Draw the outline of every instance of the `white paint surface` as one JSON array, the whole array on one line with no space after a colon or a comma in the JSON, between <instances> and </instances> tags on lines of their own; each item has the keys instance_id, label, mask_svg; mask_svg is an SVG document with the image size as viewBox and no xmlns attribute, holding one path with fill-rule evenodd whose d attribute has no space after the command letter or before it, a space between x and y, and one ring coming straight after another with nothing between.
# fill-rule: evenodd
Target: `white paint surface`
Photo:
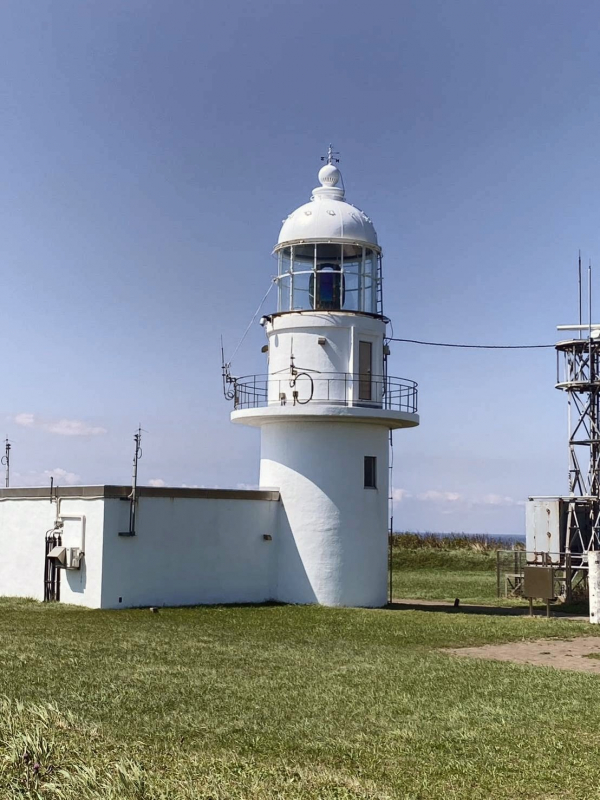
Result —
<instances>
[{"instance_id":1,"label":"white paint surface","mask_svg":"<svg viewBox=\"0 0 600 800\"><path fill-rule=\"evenodd\" d=\"M13 500L0 502L0 594L5 596L30 597L39 600L43 600L43 585L45 546L45 532L53 527L55 518L55 507L46 500Z\"/></svg>"},{"instance_id":2,"label":"white paint surface","mask_svg":"<svg viewBox=\"0 0 600 800\"><path fill-rule=\"evenodd\" d=\"M366 424L324 421L316 422L296 422L287 420L264 425L261 431L261 486L277 486L281 492L282 506L279 532L277 600L296 603L317 603L333 606L383 606L386 602L387 554L388 435L386 427ZM377 456L378 489L364 489L364 459L366 455Z\"/></svg>"},{"instance_id":3,"label":"white paint surface","mask_svg":"<svg viewBox=\"0 0 600 800\"><path fill-rule=\"evenodd\" d=\"M59 510L61 517L67 517L63 523L62 544L67 547L79 547L81 542L81 517L85 517L85 552L80 570L61 570L60 596L61 602L70 603L95 608L101 608L101 593L103 557L105 500L101 498L93 500L82 500L61 498Z\"/></svg>"},{"instance_id":4,"label":"white paint surface","mask_svg":"<svg viewBox=\"0 0 600 800\"><path fill-rule=\"evenodd\" d=\"M292 241L324 240L329 241L334 240L367 243L377 246L377 235L371 219L361 210L345 201L345 191L337 185L339 180L333 182L320 172L319 176L320 186L313 190L311 201L292 212L283 223L278 240L279 244Z\"/></svg>"},{"instance_id":5,"label":"white paint surface","mask_svg":"<svg viewBox=\"0 0 600 800\"><path fill-rule=\"evenodd\" d=\"M127 530L129 503L116 499L106 499L102 589L102 608L155 605L182 605L224 603L260 603L274 598L277 502L262 500L242 500L152 497L139 497L135 537L118 537L119 531ZM271 542L263 538L264 534L273 536Z\"/></svg>"},{"instance_id":6,"label":"white paint surface","mask_svg":"<svg viewBox=\"0 0 600 800\"><path fill-rule=\"evenodd\" d=\"M589 592L589 622L593 624L600 624L600 552L589 552L588 556L589 576L588 574Z\"/></svg>"},{"instance_id":7,"label":"white paint surface","mask_svg":"<svg viewBox=\"0 0 600 800\"><path fill-rule=\"evenodd\" d=\"M275 315L266 325L269 348L270 402L279 403L277 379L280 375L281 390L289 392L289 380L290 360L293 353L295 367L299 370L309 370L313 378L318 397L326 396L325 381L330 380L330 401L358 402L358 384L351 379L359 373L358 344L361 340L371 342L373 355L372 374L377 377L383 375L383 339L385 332L385 324L381 319L354 313L307 311ZM331 382L333 372L341 377ZM301 390L307 391L306 385L301 385ZM322 344L318 343L320 338L326 341ZM343 375L348 375L349 379L344 381Z\"/></svg>"},{"instance_id":8,"label":"white paint surface","mask_svg":"<svg viewBox=\"0 0 600 800\"><path fill-rule=\"evenodd\" d=\"M44 591L45 533L54 527L57 516L57 505L44 498L27 499L9 499L0 501L0 595L32 598L43 601ZM103 499L91 500L61 498L60 514L86 516L86 536L85 555L80 570L73 571L61 570L60 595L63 602L95 608L101 607L102 556L103 548L104 505ZM79 546L81 525L73 520L66 520L63 532L63 546Z\"/></svg>"}]
</instances>

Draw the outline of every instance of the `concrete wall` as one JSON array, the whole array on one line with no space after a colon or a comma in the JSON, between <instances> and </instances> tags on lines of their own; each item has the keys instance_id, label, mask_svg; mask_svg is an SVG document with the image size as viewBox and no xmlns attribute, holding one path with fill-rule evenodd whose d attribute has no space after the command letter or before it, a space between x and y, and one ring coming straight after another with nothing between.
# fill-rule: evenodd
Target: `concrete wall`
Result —
<instances>
[{"instance_id":1,"label":"concrete wall","mask_svg":"<svg viewBox=\"0 0 600 800\"><path fill-rule=\"evenodd\" d=\"M61 601L95 608L100 606L103 529L103 500L61 498L59 510L56 503L50 503L47 497L5 497L0 497L0 595L31 598L43 600L44 590L45 534L54 527L58 512L63 516L70 517L64 521L63 542L64 546L79 546L81 526L81 520L69 519L76 516L85 518L86 533L85 558L81 569L77 571L61 571L60 582Z\"/></svg>"},{"instance_id":2,"label":"concrete wall","mask_svg":"<svg viewBox=\"0 0 600 800\"><path fill-rule=\"evenodd\" d=\"M0 502L0 594L5 596L26 597L42 600L44 595L44 586L45 532L53 527L55 518L55 507L46 500L13 499Z\"/></svg>"},{"instance_id":3,"label":"concrete wall","mask_svg":"<svg viewBox=\"0 0 600 800\"><path fill-rule=\"evenodd\" d=\"M334 421L327 419L323 421L297 422L289 420L264 424L261 429L261 486L277 486L281 494L277 599L285 602L314 603L337 606L383 606L386 602L387 561L388 431L386 427L367 423ZM375 456L377 460L377 489L364 488L364 456Z\"/></svg>"},{"instance_id":4,"label":"concrete wall","mask_svg":"<svg viewBox=\"0 0 600 800\"><path fill-rule=\"evenodd\" d=\"M277 538L276 531L278 502L261 499L214 499L141 496L138 503L136 537L118 536L128 527L129 504L119 499L106 499L102 583L102 608L155 605L181 605L247 602L258 603L274 598ZM263 539L264 533L273 537L270 541Z\"/></svg>"}]
</instances>

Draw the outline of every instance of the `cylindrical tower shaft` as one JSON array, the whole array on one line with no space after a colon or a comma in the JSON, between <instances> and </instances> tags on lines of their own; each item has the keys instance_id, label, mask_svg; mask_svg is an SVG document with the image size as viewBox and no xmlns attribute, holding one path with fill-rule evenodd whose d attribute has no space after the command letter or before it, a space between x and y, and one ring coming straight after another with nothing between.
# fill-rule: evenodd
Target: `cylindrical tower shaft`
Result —
<instances>
[{"instance_id":1,"label":"cylindrical tower shaft","mask_svg":"<svg viewBox=\"0 0 600 800\"><path fill-rule=\"evenodd\" d=\"M322 604L330 606L350 606L379 607L385 604L387 593L387 553L388 431L386 427L364 423L323 421L266 423L261 429L261 454L260 485L279 487L283 500L278 557L278 599L285 602ZM365 458L375 460L375 475L365 475ZM365 487L365 478L375 485Z\"/></svg>"}]
</instances>

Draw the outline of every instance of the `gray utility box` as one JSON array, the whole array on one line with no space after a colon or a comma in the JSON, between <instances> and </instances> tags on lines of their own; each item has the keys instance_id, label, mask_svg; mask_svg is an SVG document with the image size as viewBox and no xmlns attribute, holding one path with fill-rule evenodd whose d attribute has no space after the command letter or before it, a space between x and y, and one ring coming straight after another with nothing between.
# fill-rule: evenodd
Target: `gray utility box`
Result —
<instances>
[{"instance_id":1,"label":"gray utility box","mask_svg":"<svg viewBox=\"0 0 600 800\"><path fill-rule=\"evenodd\" d=\"M531 599L540 599L548 601L555 599L554 580L554 569L550 566L545 567L539 566L526 566L524 569L523 582L523 597Z\"/></svg>"},{"instance_id":2,"label":"gray utility box","mask_svg":"<svg viewBox=\"0 0 600 800\"><path fill-rule=\"evenodd\" d=\"M530 497L526 507L526 541L527 561L549 564L560 564L560 553L565 551L568 513L568 503L564 498L556 497Z\"/></svg>"}]
</instances>

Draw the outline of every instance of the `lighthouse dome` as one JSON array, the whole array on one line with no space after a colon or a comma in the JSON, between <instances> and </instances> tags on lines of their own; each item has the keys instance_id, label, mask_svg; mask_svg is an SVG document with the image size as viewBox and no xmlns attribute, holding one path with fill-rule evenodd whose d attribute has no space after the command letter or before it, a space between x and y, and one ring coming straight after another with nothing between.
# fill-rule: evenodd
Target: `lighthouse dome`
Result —
<instances>
[{"instance_id":1,"label":"lighthouse dome","mask_svg":"<svg viewBox=\"0 0 600 800\"><path fill-rule=\"evenodd\" d=\"M291 213L284 222L278 238L278 248L284 244L301 241L340 241L362 243L377 247L377 236L373 223L364 212L345 201L345 192L340 171L335 165L329 163L321 168L318 175L320 186L314 189L311 200Z\"/></svg>"}]
</instances>

